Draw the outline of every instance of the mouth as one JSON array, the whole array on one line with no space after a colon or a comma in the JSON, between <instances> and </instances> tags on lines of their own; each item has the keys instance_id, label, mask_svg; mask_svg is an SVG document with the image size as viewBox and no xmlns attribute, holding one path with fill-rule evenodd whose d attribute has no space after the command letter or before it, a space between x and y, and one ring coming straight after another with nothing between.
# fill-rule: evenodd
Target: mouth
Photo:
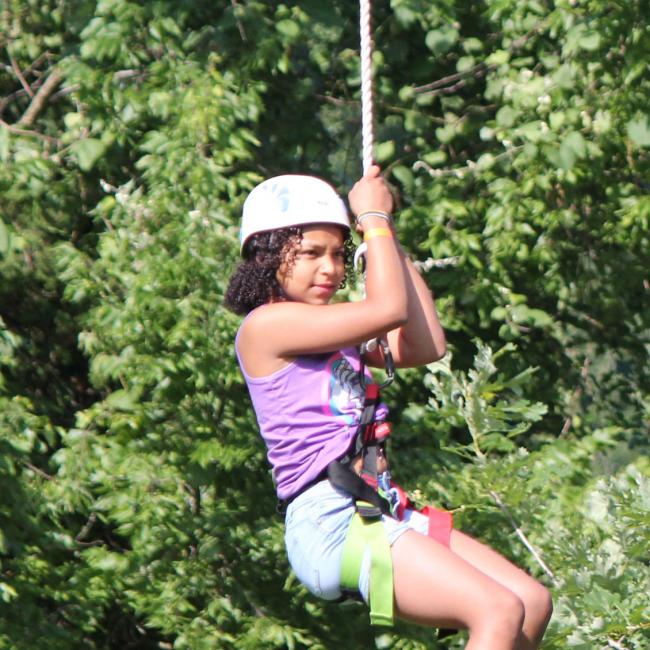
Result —
<instances>
[{"instance_id":1,"label":"mouth","mask_svg":"<svg viewBox=\"0 0 650 650\"><path fill-rule=\"evenodd\" d=\"M316 290L321 293L328 294L333 294L336 290L336 289L335 285L331 284L315 284L317 285L313 285Z\"/></svg>"}]
</instances>

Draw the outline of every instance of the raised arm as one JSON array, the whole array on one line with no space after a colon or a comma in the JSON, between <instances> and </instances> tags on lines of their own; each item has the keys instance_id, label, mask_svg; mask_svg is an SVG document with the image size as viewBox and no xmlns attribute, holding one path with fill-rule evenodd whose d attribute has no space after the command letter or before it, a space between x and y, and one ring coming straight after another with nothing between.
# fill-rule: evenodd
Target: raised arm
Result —
<instances>
[{"instance_id":1,"label":"raised arm","mask_svg":"<svg viewBox=\"0 0 650 650\"><path fill-rule=\"evenodd\" d=\"M407 299L407 318L404 324L388 332L386 336L396 367L412 367L425 365L441 358L446 353L446 341L444 332L440 324L433 295L413 263L399 245L398 249L406 285ZM383 360L378 351L367 356L367 361L370 365L383 366Z\"/></svg>"},{"instance_id":2,"label":"raised arm","mask_svg":"<svg viewBox=\"0 0 650 650\"><path fill-rule=\"evenodd\" d=\"M407 321L404 325L393 330L388 333L388 342L394 357L395 363L398 367L412 367L426 364L441 358L446 353L446 344L445 335L439 320L433 295L413 263L400 249L403 266L404 264L408 298Z\"/></svg>"}]
</instances>

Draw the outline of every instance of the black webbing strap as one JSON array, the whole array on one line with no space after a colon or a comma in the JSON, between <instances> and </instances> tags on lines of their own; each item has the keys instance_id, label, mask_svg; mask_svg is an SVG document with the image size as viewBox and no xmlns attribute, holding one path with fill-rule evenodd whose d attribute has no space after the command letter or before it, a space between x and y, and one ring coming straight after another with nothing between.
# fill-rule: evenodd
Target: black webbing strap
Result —
<instances>
[{"instance_id":1,"label":"black webbing strap","mask_svg":"<svg viewBox=\"0 0 650 650\"><path fill-rule=\"evenodd\" d=\"M333 485L342 489L355 496L357 500L367 502L371 506L361 506L357 503L357 510L362 517L378 517L383 513L390 514L390 506L387 500L380 496L380 494L351 469L349 465L344 464L338 461L334 461L327 467L327 474L329 479Z\"/></svg>"},{"instance_id":2,"label":"black webbing strap","mask_svg":"<svg viewBox=\"0 0 650 650\"><path fill-rule=\"evenodd\" d=\"M358 513L365 518L377 518L383 513L390 513L390 507L388 501L381 496L373 486L377 484L377 445L382 443L375 436L375 413L380 400L379 386L373 382L364 385L365 394L363 407L358 426L353 447L355 454L362 451L362 471L360 476L350 467L351 458L349 452L342 460L331 462L327 469L327 474L332 484L354 495Z\"/></svg>"},{"instance_id":3,"label":"black webbing strap","mask_svg":"<svg viewBox=\"0 0 650 650\"><path fill-rule=\"evenodd\" d=\"M303 493L318 483L326 479L327 477L327 469L322 471L319 475L310 481L289 497L285 499L278 499L276 506L276 510L277 514L283 517L286 515L287 509L290 503Z\"/></svg>"},{"instance_id":4,"label":"black webbing strap","mask_svg":"<svg viewBox=\"0 0 650 650\"><path fill-rule=\"evenodd\" d=\"M365 390L364 405L357 432L357 448L361 451L362 459L361 475L363 481L372 485L377 485L378 445L382 443L376 439L375 432L375 418L376 410L380 400L379 386L375 383L370 383L365 385Z\"/></svg>"}]
</instances>

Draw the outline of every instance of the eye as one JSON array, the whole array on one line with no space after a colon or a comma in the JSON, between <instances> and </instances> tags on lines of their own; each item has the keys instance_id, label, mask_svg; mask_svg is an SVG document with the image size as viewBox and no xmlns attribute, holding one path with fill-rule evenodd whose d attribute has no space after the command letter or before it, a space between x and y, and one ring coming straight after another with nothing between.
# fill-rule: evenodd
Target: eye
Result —
<instances>
[{"instance_id":1,"label":"eye","mask_svg":"<svg viewBox=\"0 0 650 650\"><path fill-rule=\"evenodd\" d=\"M312 258L316 257L317 253L314 249L310 248L305 248L300 251L300 255L306 257Z\"/></svg>"}]
</instances>

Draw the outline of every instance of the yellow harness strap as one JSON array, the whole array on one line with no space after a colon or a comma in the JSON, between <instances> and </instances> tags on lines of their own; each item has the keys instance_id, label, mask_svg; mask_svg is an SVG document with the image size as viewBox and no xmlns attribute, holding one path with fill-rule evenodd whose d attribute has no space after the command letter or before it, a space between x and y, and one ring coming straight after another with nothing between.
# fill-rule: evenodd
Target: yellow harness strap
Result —
<instances>
[{"instance_id":1,"label":"yellow harness strap","mask_svg":"<svg viewBox=\"0 0 650 650\"><path fill-rule=\"evenodd\" d=\"M366 552L370 552L370 572L369 603L371 624L392 626L394 622L393 577L391 552L384 528L380 517L363 518L356 512L351 521L343 551L341 565L341 586L343 590L358 592L361 567ZM358 501L358 505L371 505Z\"/></svg>"}]
</instances>

